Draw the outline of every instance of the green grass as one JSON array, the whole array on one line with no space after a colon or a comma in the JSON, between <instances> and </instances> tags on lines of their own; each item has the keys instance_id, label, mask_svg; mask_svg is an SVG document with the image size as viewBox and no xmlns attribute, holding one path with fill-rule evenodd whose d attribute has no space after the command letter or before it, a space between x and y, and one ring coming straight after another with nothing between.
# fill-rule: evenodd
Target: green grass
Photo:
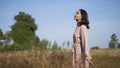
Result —
<instances>
[{"instance_id":1,"label":"green grass","mask_svg":"<svg viewBox=\"0 0 120 68\"><path fill-rule=\"evenodd\" d=\"M19 51L1 51L0 54L0 68L72 68L72 52L70 51L65 50L63 51L58 51L54 50L56 51L46 50L39 50L31 49L33 50ZM95 66L95 68L119 68L120 66L120 49L102 49L94 50L95 49L91 50L91 54L93 59L93 62Z\"/></svg>"}]
</instances>

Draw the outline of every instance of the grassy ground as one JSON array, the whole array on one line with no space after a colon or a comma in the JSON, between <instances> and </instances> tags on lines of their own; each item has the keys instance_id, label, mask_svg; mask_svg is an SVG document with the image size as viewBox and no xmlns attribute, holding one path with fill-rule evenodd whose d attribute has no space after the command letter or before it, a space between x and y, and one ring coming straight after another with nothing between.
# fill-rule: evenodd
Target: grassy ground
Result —
<instances>
[{"instance_id":1,"label":"grassy ground","mask_svg":"<svg viewBox=\"0 0 120 68\"><path fill-rule=\"evenodd\" d=\"M53 51L47 50L43 51L34 49L33 50L21 51L3 51L5 52L1 51L0 54L0 68L72 68L72 52L70 51ZM91 50L91 54L93 59L93 63L95 64L95 68L119 68L120 66L120 49L101 49L97 50ZM92 66L91 68L93 68Z\"/></svg>"}]
</instances>

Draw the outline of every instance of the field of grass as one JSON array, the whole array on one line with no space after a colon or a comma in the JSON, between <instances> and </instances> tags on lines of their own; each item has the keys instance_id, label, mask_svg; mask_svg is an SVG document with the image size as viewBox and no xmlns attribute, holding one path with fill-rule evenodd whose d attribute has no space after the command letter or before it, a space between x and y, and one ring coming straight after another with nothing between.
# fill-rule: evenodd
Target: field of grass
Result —
<instances>
[{"instance_id":1,"label":"field of grass","mask_svg":"<svg viewBox=\"0 0 120 68\"><path fill-rule=\"evenodd\" d=\"M19 51L0 51L0 68L72 68L72 52L67 50L54 51L50 50L41 50L31 49L33 50ZM99 49L97 50L93 49L92 51L91 49L91 53L93 60L93 62L95 66L94 68L120 68L120 49ZM92 68L94 67L89 67Z\"/></svg>"}]
</instances>

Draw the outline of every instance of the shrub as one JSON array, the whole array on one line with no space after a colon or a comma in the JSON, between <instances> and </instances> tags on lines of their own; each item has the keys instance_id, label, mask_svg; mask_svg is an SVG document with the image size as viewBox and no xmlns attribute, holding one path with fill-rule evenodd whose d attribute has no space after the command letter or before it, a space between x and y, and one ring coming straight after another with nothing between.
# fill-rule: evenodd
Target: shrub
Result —
<instances>
[{"instance_id":1,"label":"shrub","mask_svg":"<svg viewBox=\"0 0 120 68\"><path fill-rule=\"evenodd\" d=\"M95 46L90 49L99 49L99 47L97 46Z\"/></svg>"}]
</instances>

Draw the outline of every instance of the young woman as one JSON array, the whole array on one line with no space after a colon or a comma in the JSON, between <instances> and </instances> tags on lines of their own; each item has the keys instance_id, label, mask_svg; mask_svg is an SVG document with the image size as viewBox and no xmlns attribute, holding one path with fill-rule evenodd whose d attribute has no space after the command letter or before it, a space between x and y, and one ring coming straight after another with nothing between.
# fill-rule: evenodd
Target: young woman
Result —
<instances>
[{"instance_id":1,"label":"young woman","mask_svg":"<svg viewBox=\"0 0 120 68\"><path fill-rule=\"evenodd\" d=\"M92 59L90 55L90 52L89 48L88 41L87 29L89 29L89 24L88 15L86 11L82 9L80 9L75 13L74 18L75 21L76 19L77 25L73 34L73 49L72 47L73 55L73 68L89 68L89 63L91 63L91 59Z\"/></svg>"}]
</instances>

